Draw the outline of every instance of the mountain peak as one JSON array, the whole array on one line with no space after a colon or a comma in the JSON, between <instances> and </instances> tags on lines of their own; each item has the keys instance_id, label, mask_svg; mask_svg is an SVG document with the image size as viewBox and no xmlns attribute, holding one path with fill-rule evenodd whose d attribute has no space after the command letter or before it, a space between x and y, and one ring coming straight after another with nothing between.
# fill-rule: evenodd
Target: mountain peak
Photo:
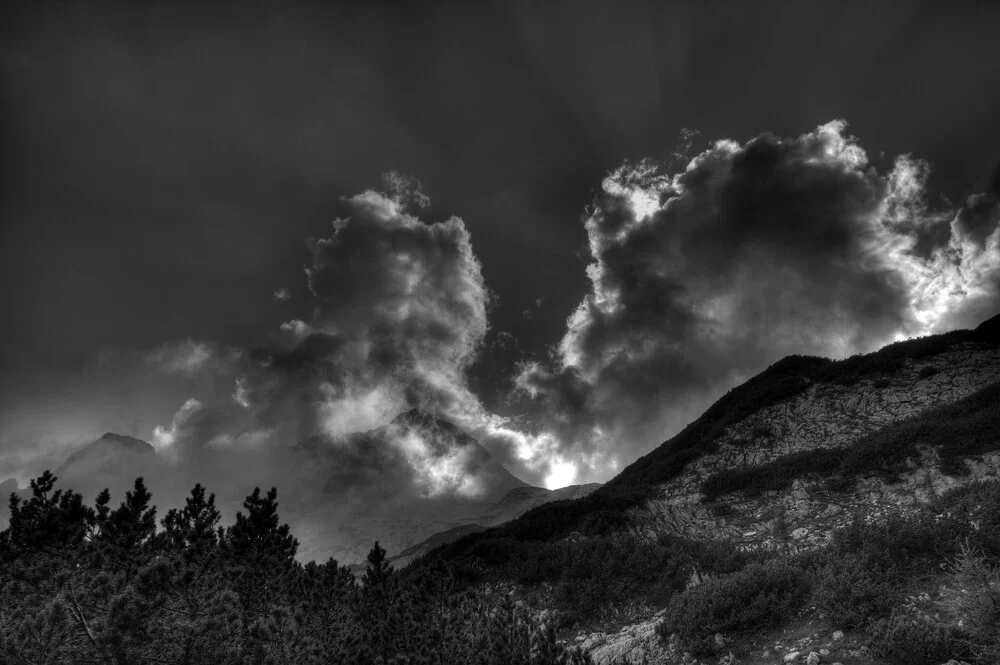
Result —
<instances>
[{"instance_id":1,"label":"mountain peak","mask_svg":"<svg viewBox=\"0 0 1000 665\"><path fill-rule=\"evenodd\" d=\"M420 426L422 427L446 425L451 427L455 427L451 423L438 418L430 412L418 408L414 408L407 411L403 412L396 416L390 423L394 425Z\"/></svg>"},{"instance_id":2,"label":"mountain peak","mask_svg":"<svg viewBox=\"0 0 1000 665\"><path fill-rule=\"evenodd\" d=\"M123 435L111 432L107 432L90 445L94 445L98 443L102 443L114 445L136 452L143 453L149 453L154 452L153 446L146 441L133 437L127 435Z\"/></svg>"}]
</instances>

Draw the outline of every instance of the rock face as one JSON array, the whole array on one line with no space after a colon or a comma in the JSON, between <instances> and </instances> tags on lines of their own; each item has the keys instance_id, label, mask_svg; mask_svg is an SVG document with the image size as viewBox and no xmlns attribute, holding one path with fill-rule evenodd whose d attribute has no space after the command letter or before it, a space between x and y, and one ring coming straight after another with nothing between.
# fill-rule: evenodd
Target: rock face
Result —
<instances>
[{"instance_id":1,"label":"rock face","mask_svg":"<svg viewBox=\"0 0 1000 665\"><path fill-rule=\"evenodd\" d=\"M669 645L663 645L656 633L656 627L660 620L659 613L648 621L623 628L620 632L611 634L594 633L578 641L578 645L589 653L595 665L642 665L646 663L666 662L675 655L675 650Z\"/></svg>"}]
</instances>

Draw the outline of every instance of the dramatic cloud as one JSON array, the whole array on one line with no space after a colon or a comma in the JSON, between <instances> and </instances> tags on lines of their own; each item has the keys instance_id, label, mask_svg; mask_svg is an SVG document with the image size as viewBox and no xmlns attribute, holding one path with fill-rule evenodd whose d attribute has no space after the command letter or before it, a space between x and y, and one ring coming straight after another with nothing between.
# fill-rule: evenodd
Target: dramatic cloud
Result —
<instances>
[{"instance_id":1,"label":"dramatic cloud","mask_svg":"<svg viewBox=\"0 0 1000 665\"><path fill-rule=\"evenodd\" d=\"M567 330L550 363L528 363L517 374L517 387L536 407L541 429L560 442L559 452L579 464L583 476L601 479L682 427L723 391L787 354L804 353L838 357L871 349L897 338L979 323L997 310L1000 261L997 192L971 197L959 213L932 213L924 202L928 165L902 156L887 175L878 174L857 141L845 133L846 124L837 120L792 140L765 134L745 144L720 140L674 175L652 161L628 164L609 174L585 221L593 262L587 269L593 287L567 321Z\"/></svg>"},{"instance_id":2,"label":"dramatic cloud","mask_svg":"<svg viewBox=\"0 0 1000 665\"><path fill-rule=\"evenodd\" d=\"M306 271L314 311L308 320L293 320L283 325L276 349L256 351L234 394L234 399L257 416L260 425L270 428L297 428L288 436L298 438L319 432L334 437L379 426L413 406L441 413L474 399L466 387L465 372L480 347L487 330L486 313L488 293L464 223L457 216L431 225L415 217L415 208L430 203L418 186L393 173L385 181L387 192L366 191L346 200L353 214L334 222L332 236L310 241L311 262Z\"/></svg>"},{"instance_id":3,"label":"dramatic cloud","mask_svg":"<svg viewBox=\"0 0 1000 665\"><path fill-rule=\"evenodd\" d=\"M162 455L180 465L230 458L229 475L239 475L246 449L287 451L306 440L320 443L329 453L324 459L340 470L335 494L375 495L390 492L422 497L453 496L476 498L489 484L481 446L439 450L423 429L396 432L379 446L353 434L380 428L401 413L416 408L443 416L479 438L517 471L538 483L550 472L549 461L536 441L505 427L505 421L487 412L467 385L466 372L482 346L487 332L488 292L465 225L457 216L438 223L424 223L415 214L430 202L417 183L389 173L382 191L369 190L345 200L352 214L334 221L332 236L309 241L310 262L305 271L313 306L309 318L283 323L270 347L241 352L191 340L164 346L146 359L162 371L193 377L209 371L216 380L182 406L169 425L156 428L153 439ZM500 333L497 341L506 348L517 345L511 333Z\"/></svg>"}]
</instances>

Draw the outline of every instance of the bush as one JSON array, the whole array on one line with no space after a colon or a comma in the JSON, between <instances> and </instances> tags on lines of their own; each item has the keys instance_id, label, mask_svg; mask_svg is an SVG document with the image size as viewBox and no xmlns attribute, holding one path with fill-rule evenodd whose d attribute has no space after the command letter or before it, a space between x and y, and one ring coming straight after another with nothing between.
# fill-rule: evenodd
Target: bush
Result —
<instances>
[{"instance_id":1,"label":"bush","mask_svg":"<svg viewBox=\"0 0 1000 665\"><path fill-rule=\"evenodd\" d=\"M925 618L911 618L898 614L894 614L889 618L878 621L868 630L871 640L870 647L874 655L890 665L938 665L954 658L960 659L968 657L967 649L961 644L961 635L954 629Z\"/></svg>"},{"instance_id":2,"label":"bush","mask_svg":"<svg viewBox=\"0 0 1000 665\"><path fill-rule=\"evenodd\" d=\"M713 637L716 632L726 633L774 625L789 617L802 603L808 590L808 580L804 570L785 559L776 559L770 561L750 564L742 570L726 577L709 579L700 585L674 596L666 608L663 621L657 629L661 639L667 640L671 634L676 634L686 648L701 654L713 653L715 646Z\"/></svg>"},{"instance_id":3,"label":"bush","mask_svg":"<svg viewBox=\"0 0 1000 665\"><path fill-rule=\"evenodd\" d=\"M962 545L959 553L949 565L951 582L943 588L941 598L938 604L949 624L963 633L962 641L976 658L983 663L1000 663L1000 569L994 565L980 552L967 545Z\"/></svg>"},{"instance_id":4,"label":"bush","mask_svg":"<svg viewBox=\"0 0 1000 665\"><path fill-rule=\"evenodd\" d=\"M932 365L927 365L920 368L918 372L919 377L922 379L928 378L937 374L940 370Z\"/></svg>"},{"instance_id":5,"label":"bush","mask_svg":"<svg viewBox=\"0 0 1000 665\"><path fill-rule=\"evenodd\" d=\"M721 470L705 479L700 487L706 501L712 501L725 494L740 491L750 496L790 487L795 479L811 474L831 478L841 476L845 487L856 478L876 473L888 482L897 482L909 459L919 455L918 444L933 446L939 454L941 471L953 475L967 475L965 459L1000 448L1000 383L996 383L954 403L931 409L901 421L890 424L862 438L848 449L832 449L820 448L792 453L761 465Z\"/></svg>"},{"instance_id":6,"label":"bush","mask_svg":"<svg viewBox=\"0 0 1000 665\"><path fill-rule=\"evenodd\" d=\"M872 621L889 615L899 594L899 584L893 570L886 570L875 562L858 555L828 556L826 563L813 573L813 600L816 606L833 624L847 628L863 626Z\"/></svg>"}]
</instances>

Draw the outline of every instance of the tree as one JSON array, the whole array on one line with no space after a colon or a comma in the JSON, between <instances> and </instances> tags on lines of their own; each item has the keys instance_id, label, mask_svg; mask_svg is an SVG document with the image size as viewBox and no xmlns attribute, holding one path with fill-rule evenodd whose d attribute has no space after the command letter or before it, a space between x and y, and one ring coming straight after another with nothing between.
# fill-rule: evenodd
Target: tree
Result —
<instances>
[{"instance_id":1,"label":"tree","mask_svg":"<svg viewBox=\"0 0 1000 665\"><path fill-rule=\"evenodd\" d=\"M160 610L154 636L159 661L181 665L223 661L235 638L234 624L238 620L236 595L228 588L224 575L217 531L220 514L215 505L215 494L206 497L205 489L199 484L194 487L183 508L170 510L164 518L161 557L140 571L137 583L137 593Z\"/></svg>"},{"instance_id":2,"label":"tree","mask_svg":"<svg viewBox=\"0 0 1000 665\"><path fill-rule=\"evenodd\" d=\"M243 503L246 513L237 512L234 525L226 530L222 545L230 583L238 599L242 631L241 657L247 662L262 662L266 657L287 663L289 634L292 630L289 595L298 569L294 558L298 545L287 524L281 524L278 514L277 489L271 488L265 496L257 487L253 492Z\"/></svg>"},{"instance_id":3,"label":"tree","mask_svg":"<svg viewBox=\"0 0 1000 665\"><path fill-rule=\"evenodd\" d=\"M386 558L386 551L377 541L367 557L367 570L362 578L358 610L359 619L364 631L366 648L373 662L387 665L391 662L399 647L405 645L407 636L403 632L403 622L400 615L400 592L398 580Z\"/></svg>"}]
</instances>

